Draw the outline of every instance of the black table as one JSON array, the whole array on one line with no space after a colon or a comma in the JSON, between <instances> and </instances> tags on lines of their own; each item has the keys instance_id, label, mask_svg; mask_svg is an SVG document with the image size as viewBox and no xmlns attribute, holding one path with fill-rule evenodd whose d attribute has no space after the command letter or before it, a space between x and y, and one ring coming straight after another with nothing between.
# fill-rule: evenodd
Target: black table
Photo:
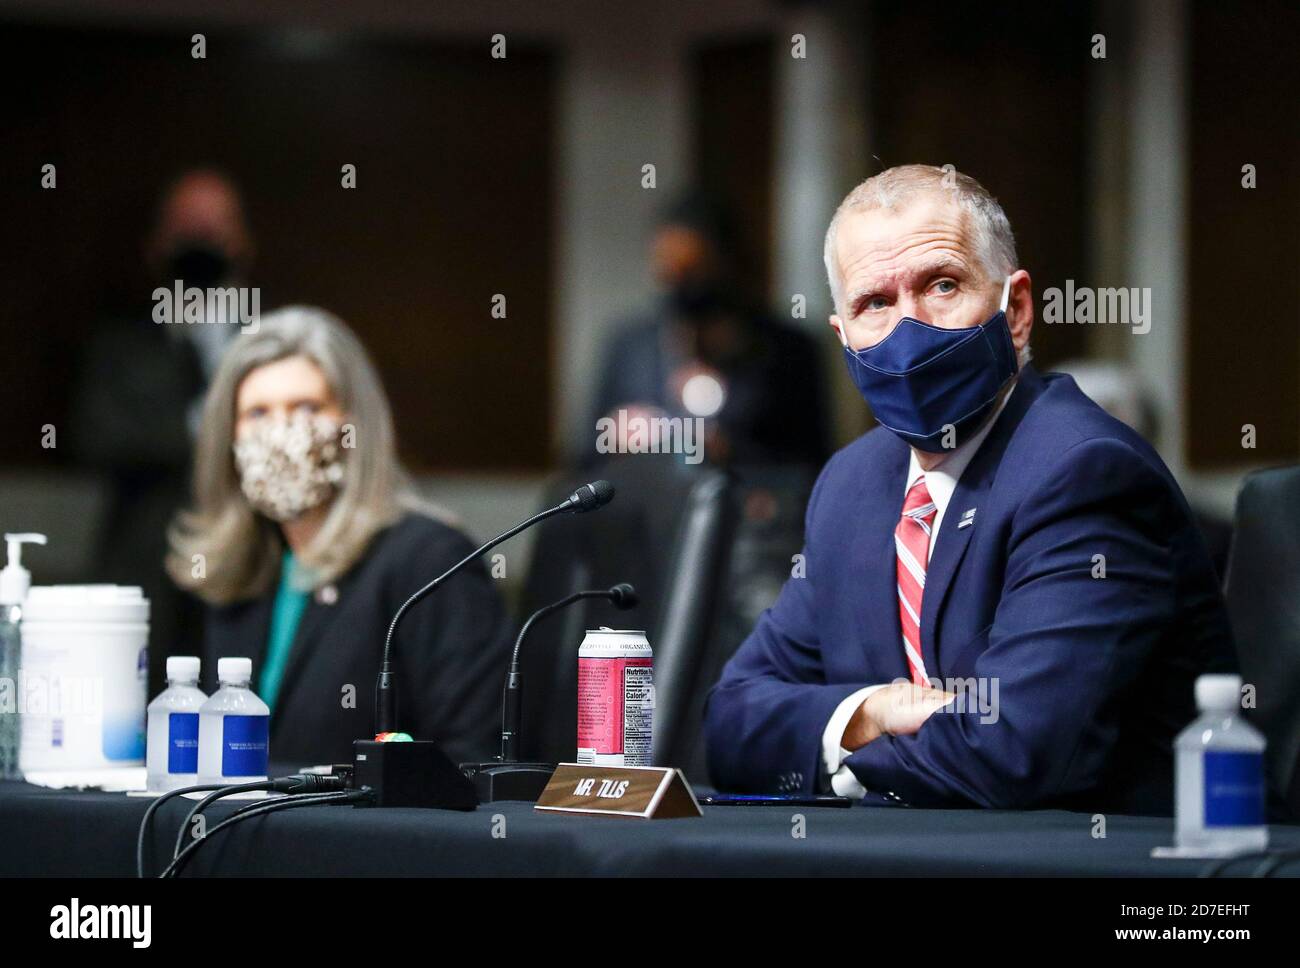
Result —
<instances>
[{"instance_id":1,"label":"black table","mask_svg":"<svg viewBox=\"0 0 1300 968\"><path fill-rule=\"evenodd\" d=\"M1204 869L1205 861L1151 859L1151 848L1172 843L1171 819L1108 816L1105 838L1095 838L1093 815L1060 811L1028 812L883 808L817 809L711 807L702 819L643 820L546 814L521 803L483 805L471 813L413 809L358 809L346 806L300 808L249 820L200 848L185 875L979 875L1192 876ZM18 783L0 783L0 875L134 876L137 829L150 800L100 792L55 791ZM175 797L158 811L152 841L155 872L170 853L177 829L193 801ZM1271 844L1300 849L1300 826L1273 826ZM240 805L228 801L209 810L210 826ZM803 838L797 838L794 814L803 814Z\"/></svg>"}]
</instances>

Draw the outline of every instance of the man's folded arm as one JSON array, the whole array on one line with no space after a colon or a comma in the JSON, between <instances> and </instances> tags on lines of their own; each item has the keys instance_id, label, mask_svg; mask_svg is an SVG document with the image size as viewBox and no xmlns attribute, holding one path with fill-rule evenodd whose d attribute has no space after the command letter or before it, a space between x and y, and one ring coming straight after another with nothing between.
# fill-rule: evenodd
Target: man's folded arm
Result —
<instances>
[{"instance_id":1,"label":"man's folded arm","mask_svg":"<svg viewBox=\"0 0 1300 968\"><path fill-rule=\"evenodd\" d=\"M823 733L822 743L823 773L821 785L823 789L845 797L862 798L867 792L850 769L843 764L852 753L841 745L846 729L855 712L870 695L881 689L886 688L888 684L878 684L859 689L842 701L831 716Z\"/></svg>"},{"instance_id":2,"label":"man's folded arm","mask_svg":"<svg viewBox=\"0 0 1300 968\"><path fill-rule=\"evenodd\" d=\"M750 792L816 792L828 783L824 744L828 723L846 698L869 683L826 683L815 604L816 569L835 565L820 563L814 543L816 513L822 489L837 467L838 454L825 465L812 491L805 514L805 545L800 555L805 569L787 580L775 604L763 613L755 628L728 663L708 696L705 712L705 729L711 779L722 788Z\"/></svg>"},{"instance_id":3,"label":"man's folded arm","mask_svg":"<svg viewBox=\"0 0 1300 968\"><path fill-rule=\"evenodd\" d=\"M1167 537L1176 524L1166 481L1125 443L1106 438L1085 439L1067 452L1017 511L1012 522L1002 597L987 633L989 645L975 661L973 681L944 687L962 693L957 701L931 715L915 735L878 737L844 761L866 788L892 790L914 806L973 805L1004 808L1028 806L1094 786L1116 741L1116 703L1143 702L1131 689L1174 611L1174 567Z\"/></svg>"},{"instance_id":4,"label":"man's folded arm","mask_svg":"<svg viewBox=\"0 0 1300 968\"><path fill-rule=\"evenodd\" d=\"M709 696L705 717L711 779L722 788L745 792L815 792L823 772L823 737L828 721L844 699L864 686L860 683L825 684L820 645L813 620L811 580L808 576L788 579L774 607L764 612L754 630L730 660Z\"/></svg>"}]
</instances>

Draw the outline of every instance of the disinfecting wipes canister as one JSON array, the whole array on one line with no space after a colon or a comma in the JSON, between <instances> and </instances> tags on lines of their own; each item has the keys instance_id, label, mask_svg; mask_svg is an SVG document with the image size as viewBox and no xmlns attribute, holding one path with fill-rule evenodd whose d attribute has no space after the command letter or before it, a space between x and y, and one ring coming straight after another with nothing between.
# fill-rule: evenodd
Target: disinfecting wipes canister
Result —
<instances>
[{"instance_id":1,"label":"disinfecting wipes canister","mask_svg":"<svg viewBox=\"0 0 1300 968\"><path fill-rule=\"evenodd\" d=\"M145 746L145 712L147 696L147 646L149 605L140 588L108 585L32 586L23 607L21 671L17 689L22 720L21 765L23 772L86 770L144 765Z\"/></svg>"},{"instance_id":2,"label":"disinfecting wipes canister","mask_svg":"<svg viewBox=\"0 0 1300 968\"><path fill-rule=\"evenodd\" d=\"M609 766L650 766L654 703L653 654L644 631L601 629L588 631L579 651L578 678L577 762L586 765Z\"/></svg>"}]
</instances>

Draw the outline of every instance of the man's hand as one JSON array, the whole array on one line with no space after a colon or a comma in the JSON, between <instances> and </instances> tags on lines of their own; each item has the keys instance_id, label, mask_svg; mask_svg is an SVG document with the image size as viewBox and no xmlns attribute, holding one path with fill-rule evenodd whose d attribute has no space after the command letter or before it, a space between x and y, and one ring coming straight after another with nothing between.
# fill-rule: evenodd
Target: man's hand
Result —
<instances>
[{"instance_id":1,"label":"man's hand","mask_svg":"<svg viewBox=\"0 0 1300 968\"><path fill-rule=\"evenodd\" d=\"M915 733L934 711L956 699L956 695L937 688L919 686L909 682L896 682L871 694L856 711L846 727L841 744L843 748L852 752L883 735L903 735Z\"/></svg>"}]
</instances>

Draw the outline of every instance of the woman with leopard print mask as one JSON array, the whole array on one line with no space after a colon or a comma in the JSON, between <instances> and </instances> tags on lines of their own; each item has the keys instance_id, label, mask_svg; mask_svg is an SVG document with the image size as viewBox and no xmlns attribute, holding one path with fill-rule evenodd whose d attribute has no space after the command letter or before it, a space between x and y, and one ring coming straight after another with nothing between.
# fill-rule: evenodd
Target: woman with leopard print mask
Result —
<instances>
[{"instance_id":1,"label":"woman with leopard print mask","mask_svg":"<svg viewBox=\"0 0 1300 968\"><path fill-rule=\"evenodd\" d=\"M286 767L350 760L352 741L373 734L373 686L389 617L411 593L472 550L471 542L439 512L417 500L398 461L390 409L373 366L355 335L340 321L322 310L292 306L264 316L257 330L233 339L206 399L194 470L194 509L177 517L169 535L168 571L176 582L208 603L204 672L209 687L221 656L251 656L254 688L271 708L270 758ZM504 608L485 569L475 566L448 582L437 597L414 610L399 631L395 645L403 723L417 739L436 740L455 761L486 759L492 745L499 702L498 674L509 650ZM193 652L194 643L176 643L174 652Z\"/></svg>"}]
</instances>

